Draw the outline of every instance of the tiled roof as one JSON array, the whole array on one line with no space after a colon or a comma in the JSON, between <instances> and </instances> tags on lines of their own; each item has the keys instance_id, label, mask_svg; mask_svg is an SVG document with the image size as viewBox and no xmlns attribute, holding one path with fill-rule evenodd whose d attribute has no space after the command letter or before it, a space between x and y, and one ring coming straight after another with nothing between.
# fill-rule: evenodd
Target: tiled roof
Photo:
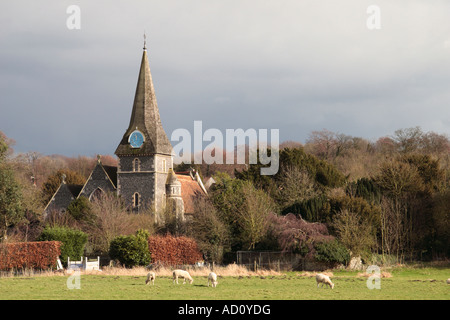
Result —
<instances>
[{"instance_id":1,"label":"tiled roof","mask_svg":"<svg viewBox=\"0 0 450 320\"><path fill-rule=\"evenodd\" d=\"M178 179L181 184L181 191L182 197L184 204L184 209L185 213L190 214L194 214L194 198L198 195L204 195L204 192L197 181L192 179L190 175L175 173Z\"/></svg>"}]
</instances>

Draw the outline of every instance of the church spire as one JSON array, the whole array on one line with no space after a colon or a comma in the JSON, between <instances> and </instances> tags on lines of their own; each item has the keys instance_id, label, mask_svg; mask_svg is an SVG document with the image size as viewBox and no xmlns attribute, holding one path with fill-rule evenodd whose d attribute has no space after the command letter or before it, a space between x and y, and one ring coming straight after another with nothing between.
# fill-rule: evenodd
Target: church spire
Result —
<instances>
[{"instance_id":1,"label":"church spire","mask_svg":"<svg viewBox=\"0 0 450 320\"><path fill-rule=\"evenodd\" d=\"M116 155L128 155L161 154L172 155L173 151L172 146L162 126L149 64L146 46L146 36L144 32L144 47L135 95L129 126L115 152ZM139 131L143 136L143 143L140 147L130 146L130 135L135 131Z\"/></svg>"},{"instance_id":2,"label":"church spire","mask_svg":"<svg viewBox=\"0 0 450 320\"><path fill-rule=\"evenodd\" d=\"M144 30L144 45L143 50L147 50L146 45L146 34Z\"/></svg>"}]
</instances>

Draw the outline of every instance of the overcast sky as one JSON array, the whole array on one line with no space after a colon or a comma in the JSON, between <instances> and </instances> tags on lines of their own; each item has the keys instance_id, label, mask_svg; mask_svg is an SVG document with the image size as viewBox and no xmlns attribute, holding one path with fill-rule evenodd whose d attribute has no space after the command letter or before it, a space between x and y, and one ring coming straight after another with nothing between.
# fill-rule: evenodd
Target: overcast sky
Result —
<instances>
[{"instance_id":1,"label":"overcast sky","mask_svg":"<svg viewBox=\"0 0 450 320\"><path fill-rule=\"evenodd\" d=\"M0 8L0 130L16 141L15 152L35 151L45 154L84 155L113 154L129 123L141 58L145 29L151 69L162 122L168 136L178 127L193 131L194 120L203 120L203 129L279 129L280 141L293 140L304 143L312 131L323 129L372 140L392 134L398 129L419 126L424 130L450 135L450 1L400 0L327 0L270 0L235 0L81 1L1 1ZM70 5L78 5L81 10L81 29L69 29L65 23L70 16L66 11ZM366 13L370 4L380 7L381 29L369 30L367 20L373 15Z\"/></svg>"}]
</instances>

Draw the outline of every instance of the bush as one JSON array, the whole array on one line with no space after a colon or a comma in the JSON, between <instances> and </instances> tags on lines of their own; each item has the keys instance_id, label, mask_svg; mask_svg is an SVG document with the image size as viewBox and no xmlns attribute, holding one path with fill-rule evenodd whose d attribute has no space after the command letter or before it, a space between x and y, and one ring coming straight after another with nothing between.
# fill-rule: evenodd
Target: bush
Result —
<instances>
[{"instance_id":1,"label":"bush","mask_svg":"<svg viewBox=\"0 0 450 320\"><path fill-rule=\"evenodd\" d=\"M93 219L93 215L91 212L91 204L88 198L83 196L79 197L79 198L72 201L67 208L67 211L75 220L80 221L90 221Z\"/></svg>"},{"instance_id":2,"label":"bush","mask_svg":"<svg viewBox=\"0 0 450 320\"><path fill-rule=\"evenodd\" d=\"M282 210L281 214L286 215L292 213L300 216L307 221L312 222L324 222L329 219L330 211L330 206L327 196L321 195L303 201L297 202L289 206Z\"/></svg>"},{"instance_id":3,"label":"bush","mask_svg":"<svg viewBox=\"0 0 450 320\"><path fill-rule=\"evenodd\" d=\"M148 239L149 235L148 231L140 229L136 233L136 235L122 236L117 237L111 241L109 251L109 255L112 260L117 260L126 267L141 266L147 265L151 262L151 258L148 245Z\"/></svg>"},{"instance_id":4,"label":"bush","mask_svg":"<svg viewBox=\"0 0 450 320\"><path fill-rule=\"evenodd\" d=\"M62 262L66 267L67 263L67 259L69 256L71 260L80 260L84 252L84 248L87 242L88 237L87 234L79 230L72 229L67 227L46 227L41 234L38 239L38 241L59 241L62 243L61 248L61 255L60 255Z\"/></svg>"},{"instance_id":5,"label":"bush","mask_svg":"<svg viewBox=\"0 0 450 320\"><path fill-rule=\"evenodd\" d=\"M336 240L326 242L316 243L314 247L316 251L315 257L318 261L334 263L338 263L346 265L350 260L350 255L349 251L343 244Z\"/></svg>"},{"instance_id":6,"label":"bush","mask_svg":"<svg viewBox=\"0 0 450 320\"><path fill-rule=\"evenodd\" d=\"M320 243L334 240L334 237L329 235L326 225L321 223L310 223L291 213L284 216L278 216L274 214L270 215L269 219L271 226L269 233L271 233L273 237L277 239L280 247L283 252L287 252L298 253L308 259L313 258L315 253L314 246L315 243Z\"/></svg>"},{"instance_id":7,"label":"bush","mask_svg":"<svg viewBox=\"0 0 450 320\"><path fill-rule=\"evenodd\" d=\"M21 242L5 244L0 245L0 270L25 269L25 268L46 270L55 267L57 259L61 253L60 248L61 243L56 241L47 241L43 242Z\"/></svg>"}]
</instances>

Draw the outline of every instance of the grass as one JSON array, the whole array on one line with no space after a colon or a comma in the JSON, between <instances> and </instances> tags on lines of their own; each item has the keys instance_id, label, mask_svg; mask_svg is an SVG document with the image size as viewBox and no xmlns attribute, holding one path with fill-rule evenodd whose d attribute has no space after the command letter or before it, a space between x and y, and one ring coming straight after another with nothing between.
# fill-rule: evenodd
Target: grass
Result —
<instances>
[{"instance_id":1,"label":"grass","mask_svg":"<svg viewBox=\"0 0 450 320\"><path fill-rule=\"evenodd\" d=\"M450 286L445 282L450 276L450 268L416 267L412 268L404 267L382 272L384 276L381 280L381 289L367 289L367 276L360 273L341 270L331 270L329 273L335 285L334 289L316 288L315 273L301 272L287 272L283 273L272 271L251 272L244 268L233 265L226 268L219 268L215 270L219 276L217 288L207 287L207 269L191 270L194 284L173 284L170 269L158 270L155 285L145 285L147 269L143 268L128 269L112 268L105 268L103 272L91 272L80 275L80 289L69 289L67 283L74 278L69 274L58 274L49 273L42 275L6 276L0 278L0 300L6 300L133 300L294 300L429 300L450 300Z\"/></svg>"}]
</instances>

